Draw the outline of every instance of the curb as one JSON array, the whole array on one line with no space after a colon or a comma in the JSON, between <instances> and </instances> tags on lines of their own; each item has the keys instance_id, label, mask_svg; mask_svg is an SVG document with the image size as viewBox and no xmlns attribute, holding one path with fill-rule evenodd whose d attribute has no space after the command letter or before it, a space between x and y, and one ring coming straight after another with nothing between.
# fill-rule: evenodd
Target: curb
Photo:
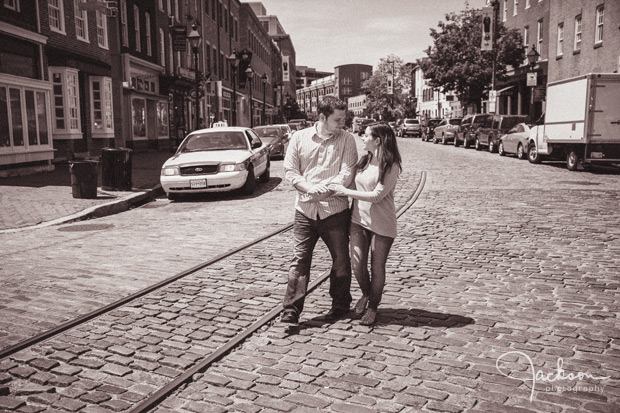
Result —
<instances>
[{"instance_id":1,"label":"curb","mask_svg":"<svg viewBox=\"0 0 620 413\"><path fill-rule=\"evenodd\" d=\"M91 207L84 210L68 216L41 223L34 225L10 229L0 230L0 234L11 233L69 223L91 219L99 218L124 212L134 207L140 206L155 199L165 193L160 183L153 188L141 191L119 199L103 204Z\"/></svg>"}]
</instances>

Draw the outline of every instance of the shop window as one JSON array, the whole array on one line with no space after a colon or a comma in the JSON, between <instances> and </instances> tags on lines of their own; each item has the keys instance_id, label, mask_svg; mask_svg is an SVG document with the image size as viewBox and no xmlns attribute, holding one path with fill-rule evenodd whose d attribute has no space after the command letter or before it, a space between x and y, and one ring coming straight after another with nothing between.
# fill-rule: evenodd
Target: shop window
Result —
<instances>
[{"instance_id":1,"label":"shop window","mask_svg":"<svg viewBox=\"0 0 620 413\"><path fill-rule=\"evenodd\" d=\"M146 137L146 104L145 99L141 98L132 98L132 132L134 138L141 138Z\"/></svg>"},{"instance_id":2,"label":"shop window","mask_svg":"<svg viewBox=\"0 0 620 413\"><path fill-rule=\"evenodd\" d=\"M88 27L87 14L85 10L80 9L79 5L82 0L74 0L75 29L77 39L87 42L89 41L88 32Z\"/></svg>"},{"instance_id":3,"label":"shop window","mask_svg":"<svg viewBox=\"0 0 620 413\"><path fill-rule=\"evenodd\" d=\"M64 12L63 1L61 0L48 0L48 5L49 25L51 30L60 33L65 34Z\"/></svg>"},{"instance_id":4,"label":"shop window","mask_svg":"<svg viewBox=\"0 0 620 413\"><path fill-rule=\"evenodd\" d=\"M159 101L161 102L157 102L157 110L158 136L163 137L168 137L169 133L168 132L169 123L168 118L168 103L164 101Z\"/></svg>"},{"instance_id":5,"label":"shop window","mask_svg":"<svg viewBox=\"0 0 620 413\"><path fill-rule=\"evenodd\" d=\"M114 136L113 114L112 89L112 83L111 78L107 77L90 77L91 101L91 127L93 138L108 138Z\"/></svg>"},{"instance_id":6,"label":"shop window","mask_svg":"<svg viewBox=\"0 0 620 413\"><path fill-rule=\"evenodd\" d=\"M50 78L52 79L53 91L54 113L54 127L53 132L58 138L69 139L78 139L82 137L81 125L79 120L80 116L79 88L78 83L78 71L70 68L54 68L50 67Z\"/></svg>"},{"instance_id":7,"label":"shop window","mask_svg":"<svg viewBox=\"0 0 620 413\"><path fill-rule=\"evenodd\" d=\"M15 87L0 83L0 152L5 148L19 148L23 150L42 145L49 145L50 141L48 132L49 112L47 105L47 92L42 90L30 87Z\"/></svg>"}]
</instances>

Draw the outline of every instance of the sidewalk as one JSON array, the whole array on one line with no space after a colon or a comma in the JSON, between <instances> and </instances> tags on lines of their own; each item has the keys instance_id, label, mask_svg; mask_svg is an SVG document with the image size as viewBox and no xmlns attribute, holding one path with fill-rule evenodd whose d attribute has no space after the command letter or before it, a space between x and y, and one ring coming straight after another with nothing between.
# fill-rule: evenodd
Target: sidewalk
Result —
<instances>
[{"instance_id":1,"label":"sidewalk","mask_svg":"<svg viewBox=\"0 0 620 413\"><path fill-rule=\"evenodd\" d=\"M132 191L105 191L101 189L101 165L99 165L97 199L81 199L72 197L71 178L68 164L56 164L56 170L49 172L43 172L26 176L0 178L0 232L12 232L35 226L44 226L114 214L124 211L150 198L163 194L159 181L161 166L173 154L169 151L132 153Z\"/></svg>"}]
</instances>

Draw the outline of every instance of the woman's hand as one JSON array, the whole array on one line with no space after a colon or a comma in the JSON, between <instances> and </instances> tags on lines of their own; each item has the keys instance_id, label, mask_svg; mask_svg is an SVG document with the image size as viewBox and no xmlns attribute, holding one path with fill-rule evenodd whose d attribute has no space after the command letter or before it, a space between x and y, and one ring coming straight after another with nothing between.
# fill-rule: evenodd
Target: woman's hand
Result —
<instances>
[{"instance_id":1,"label":"woman's hand","mask_svg":"<svg viewBox=\"0 0 620 413\"><path fill-rule=\"evenodd\" d=\"M346 189L343 185L339 184L331 183L333 184L329 184L328 187L330 190L334 192L334 195L341 196L346 196Z\"/></svg>"}]
</instances>

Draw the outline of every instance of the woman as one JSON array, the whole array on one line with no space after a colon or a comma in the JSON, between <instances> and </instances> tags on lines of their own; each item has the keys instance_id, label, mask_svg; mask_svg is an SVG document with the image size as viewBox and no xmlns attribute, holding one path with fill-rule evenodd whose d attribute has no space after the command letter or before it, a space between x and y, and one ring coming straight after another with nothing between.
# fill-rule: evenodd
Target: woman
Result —
<instances>
[{"instance_id":1,"label":"woman","mask_svg":"<svg viewBox=\"0 0 620 413\"><path fill-rule=\"evenodd\" d=\"M355 313L362 316L361 325L374 325L385 282L385 264L394 239L397 234L397 225L394 198L394 191L400 171L402 171L401 160L394 132L388 124L376 124L367 127L363 138L363 149L368 152L359 161L356 166L355 189L350 189L340 185L333 184L328 186L338 194L353 198L353 206L350 231L350 244L353 272L363 294L355 306ZM370 251L372 269L368 272L368 257Z\"/></svg>"}]
</instances>

